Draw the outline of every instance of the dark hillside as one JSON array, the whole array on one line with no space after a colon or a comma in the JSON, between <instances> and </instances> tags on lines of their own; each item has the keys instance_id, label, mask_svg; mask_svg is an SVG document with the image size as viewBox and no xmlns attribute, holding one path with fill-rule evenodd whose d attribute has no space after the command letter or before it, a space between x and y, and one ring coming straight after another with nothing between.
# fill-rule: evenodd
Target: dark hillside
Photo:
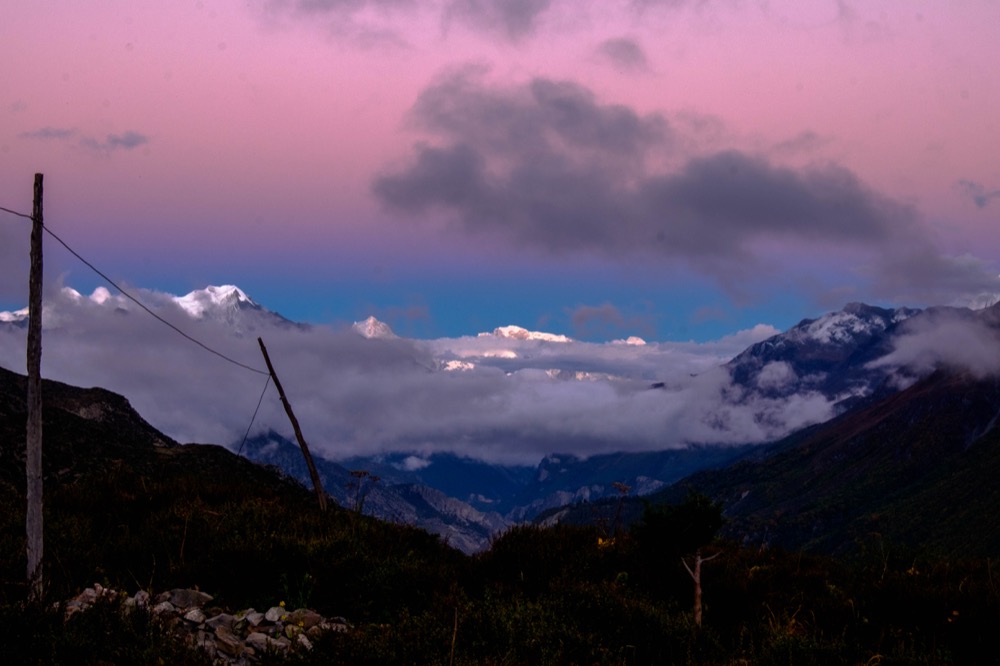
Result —
<instances>
[{"instance_id":1,"label":"dark hillside","mask_svg":"<svg viewBox=\"0 0 1000 666\"><path fill-rule=\"evenodd\" d=\"M335 506L326 514L319 514L313 493L271 468L252 463L214 445L180 445L155 430L134 411L123 397L101 389L79 389L55 382L44 381L45 573L50 594L59 599L95 582L130 590L201 586L212 590L221 601L241 607L281 599L304 603L312 598L329 600L325 612L362 618L388 613L392 602L426 604L459 573L464 558L424 531L374 520ZM17 599L23 595L24 549L24 517L25 377L0 369L0 500L8 509L0 518L0 598Z\"/></svg>"},{"instance_id":2,"label":"dark hillside","mask_svg":"<svg viewBox=\"0 0 1000 666\"><path fill-rule=\"evenodd\" d=\"M569 526L512 528L494 539L491 549L475 557L463 556L424 531L378 521L338 507L320 515L311 492L273 470L241 459L218 446L176 444L149 427L121 397L98 389L78 389L46 381L43 390L45 403L46 515L45 571L50 601L63 600L96 582L118 590L155 592L196 585L215 596L213 613L273 605L277 600L347 618L344 631L326 632L311 651L288 656L258 653L261 664L621 664L996 663L995 622L1000 605L990 560L863 560L854 568L826 557L713 541L704 544L704 626L693 621L691 580L680 559L691 546L671 532L685 515L683 507L635 532ZM23 466L24 422L23 377L0 370L0 500L8 510L0 514L0 643L10 664L208 663L185 638L183 624L164 624L140 613L118 614L115 605L75 614L67 623L53 607L24 608ZM941 475L955 494L990 474L985 435L973 427L949 455L984 455L970 477ZM933 468L936 447L915 441L907 453L888 457L907 470ZM980 403L977 390L957 399L970 410L962 424L971 425L996 396ZM838 432L864 450L867 428L841 421ZM822 453L820 427L803 435L802 448ZM869 422L897 428L891 411L869 413ZM893 501L925 501L918 493L897 495ZM967 511L986 508L965 492ZM787 443L775 460L799 450ZM924 424L925 411L916 409L910 416ZM783 473L794 479L790 459ZM913 510L899 503L899 515Z\"/></svg>"},{"instance_id":3,"label":"dark hillside","mask_svg":"<svg viewBox=\"0 0 1000 666\"><path fill-rule=\"evenodd\" d=\"M844 554L875 535L888 541L944 555L995 555L1000 553L1000 529L993 518L1000 509L1000 487L994 482L1000 472L1000 432L995 428L1000 410L1000 384L994 379L977 379L965 374L938 372L908 389L772 446L772 454L764 459L741 462L726 469L696 474L657 497L663 500L676 500L690 487L723 501L729 521L726 534L750 544L770 544Z\"/></svg>"}]
</instances>

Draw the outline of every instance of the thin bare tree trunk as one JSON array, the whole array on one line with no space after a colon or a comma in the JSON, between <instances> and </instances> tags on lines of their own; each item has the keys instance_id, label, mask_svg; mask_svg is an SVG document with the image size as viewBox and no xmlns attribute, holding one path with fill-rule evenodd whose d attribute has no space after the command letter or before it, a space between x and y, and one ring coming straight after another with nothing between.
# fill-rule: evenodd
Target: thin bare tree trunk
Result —
<instances>
[{"instance_id":1,"label":"thin bare tree trunk","mask_svg":"<svg viewBox=\"0 0 1000 666\"><path fill-rule=\"evenodd\" d=\"M681 558L682 563L694 582L694 619L696 627L700 628L702 624L703 613L702 596L701 568L703 563L711 560L719 556L721 552L706 558L701 555L701 548L695 551L694 562L694 568L692 569L685 560Z\"/></svg>"}]
</instances>

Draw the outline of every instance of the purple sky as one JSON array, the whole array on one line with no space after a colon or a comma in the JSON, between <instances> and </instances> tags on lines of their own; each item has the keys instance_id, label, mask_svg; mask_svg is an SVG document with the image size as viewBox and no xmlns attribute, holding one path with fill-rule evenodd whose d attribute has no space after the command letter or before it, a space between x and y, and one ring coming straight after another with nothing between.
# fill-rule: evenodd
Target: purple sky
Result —
<instances>
[{"instance_id":1,"label":"purple sky","mask_svg":"<svg viewBox=\"0 0 1000 666\"><path fill-rule=\"evenodd\" d=\"M404 334L420 337L472 334L510 323L600 341L636 334L651 340L707 340L763 322L782 328L855 300L886 305L964 304L998 289L1000 194L998 41L1000 6L992 2L849 1L577 0L286 0L234 2L79 3L38 0L4 8L0 47L0 205L30 213L32 174L46 173L46 224L112 276L131 285L181 294L208 284L238 284L259 303L292 318L317 322L353 321L373 313ZM0 213L0 310L21 308L26 302L26 221ZM47 278L89 293L100 281L49 241Z\"/></svg>"}]
</instances>

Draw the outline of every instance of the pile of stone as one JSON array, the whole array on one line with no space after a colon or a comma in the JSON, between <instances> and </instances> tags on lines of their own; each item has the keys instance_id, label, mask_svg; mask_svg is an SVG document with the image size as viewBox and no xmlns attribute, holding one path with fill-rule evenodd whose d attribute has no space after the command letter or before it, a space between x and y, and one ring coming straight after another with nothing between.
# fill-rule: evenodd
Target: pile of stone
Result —
<instances>
[{"instance_id":1,"label":"pile of stone","mask_svg":"<svg viewBox=\"0 0 1000 666\"><path fill-rule=\"evenodd\" d=\"M176 589L154 596L141 590L132 597L96 584L63 604L64 616L67 621L76 613L84 611L102 599L113 600L122 598L124 610L141 609L149 612L175 634L204 650L219 664L238 666L252 664L261 653L312 650L314 641L329 631L344 632L350 627L344 618L339 617L328 619L311 610L303 608L287 610L283 602L261 613L251 608L231 614L218 607L211 606L212 596L195 589Z\"/></svg>"}]
</instances>

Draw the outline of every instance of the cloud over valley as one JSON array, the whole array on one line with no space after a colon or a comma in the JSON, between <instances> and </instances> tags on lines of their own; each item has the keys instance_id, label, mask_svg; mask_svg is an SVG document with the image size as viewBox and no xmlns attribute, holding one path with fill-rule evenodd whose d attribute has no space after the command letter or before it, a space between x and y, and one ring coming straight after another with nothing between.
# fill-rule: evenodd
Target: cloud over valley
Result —
<instances>
[{"instance_id":1,"label":"cloud over valley","mask_svg":"<svg viewBox=\"0 0 1000 666\"><path fill-rule=\"evenodd\" d=\"M406 450L422 454L446 451L484 460L533 464L548 452L570 452L580 456L620 450L659 450L695 443L737 443L763 441L831 414L829 403L819 395L779 401L743 396L734 401L730 375L720 366L747 345L775 333L765 326L711 343L646 343L638 338L607 343L555 342L503 329L474 336L428 340L363 336L351 327L297 326L222 289L181 298L140 289L138 294L155 312L206 344L243 364L264 369L255 337L262 337L311 445L322 455L334 458ZM98 385L122 393L154 425L180 441L207 441L236 446L242 437L266 378L227 362L185 340L123 298L100 289L88 298L69 289L53 289L46 300L43 372L46 377L84 386ZM0 364L23 372L25 328L0 323ZM270 387L254 429L291 433L274 389Z\"/></svg>"}]
</instances>

